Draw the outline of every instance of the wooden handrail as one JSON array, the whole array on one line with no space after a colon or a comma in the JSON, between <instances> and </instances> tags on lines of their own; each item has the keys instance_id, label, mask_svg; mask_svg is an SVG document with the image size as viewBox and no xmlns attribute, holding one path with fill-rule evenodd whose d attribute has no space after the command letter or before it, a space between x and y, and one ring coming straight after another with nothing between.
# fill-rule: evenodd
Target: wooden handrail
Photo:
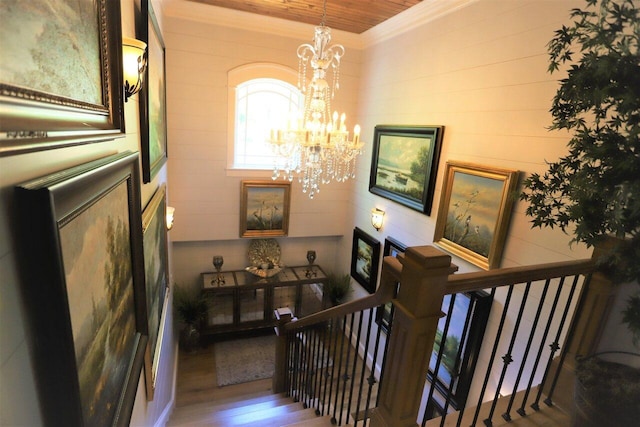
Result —
<instances>
[{"instance_id":1,"label":"wooden handrail","mask_svg":"<svg viewBox=\"0 0 640 427\"><path fill-rule=\"evenodd\" d=\"M448 277L448 283L446 289L447 294L452 294L485 289L490 289L513 284L538 281L546 279L550 277L560 277L592 273L596 270L596 265L594 259L578 260L543 264L531 266L523 266L476 272L456 274L453 274Z\"/></svg>"},{"instance_id":2,"label":"wooden handrail","mask_svg":"<svg viewBox=\"0 0 640 427\"><path fill-rule=\"evenodd\" d=\"M380 306L389 302L394 298L396 283L400 282L400 273L402 269L400 261L394 257L389 256L384 258L383 276L380 281L380 285L374 294L352 301L321 311L287 323L283 327L284 331L290 331L327 321L331 319L344 316L353 313Z\"/></svg>"}]
</instances>

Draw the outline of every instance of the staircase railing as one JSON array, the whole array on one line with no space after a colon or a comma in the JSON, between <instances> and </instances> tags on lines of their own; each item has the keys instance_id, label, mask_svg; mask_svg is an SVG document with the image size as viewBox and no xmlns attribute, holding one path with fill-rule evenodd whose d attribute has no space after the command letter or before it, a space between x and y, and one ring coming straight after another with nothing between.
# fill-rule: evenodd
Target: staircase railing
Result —
<instances>
[{"instance_id":1,"label":"staircase railing","mask_svg":"<svg viewBox=\"0 0 640 427\"><path fill-rule=\"evenodd\" d=\"M314 408L319 416L330 415L334 424L352 423L356 425L369 417L370 410L375 406L377 393L388 343L380 328L374 328L375 310L393 299L399 281L401 265L397 259L389 257L385 261L385 265L377 291L372 295L327 309L300 319L291 319L291 314L276 310L278 343L276 347L276 367L273 386L274 392L285 392L306 407Z\"/></svg>"},{"instance_id":2,"label":"staircase railing","mask_svg":"<svg viewBox=\"0 0 640 427\"><path fill-rule=\"evenodd\" d=\"M315 408L318 415L330 415L335 424L348 423L377 426L443 425L449 411L457 417L457 425L483 423L491 426L498 411L506 421L515 413L526 416L525 406L530 396L533 409L538 410L543 391L548 405L555 403L554 390L565 386L571 375L573 355L589 353L598 334L601 315L605 313L611 284L594 270L597 251L592 259L453 275L457 269L450 256L430 246L408 248L402 260L390 257L384 258L380 287L374 295L354 301L293 321L287 316L280 316L273 391L288 393L306 406ZM446 295L452 302L457 295L485 289L496 297L492 307L491 336L486 333L482 341L482 369L475 372L469 398L453 400L454 385L462 373L453 369L450 384L437 380L442 351L432 361L432 353L437 332L440 328L438 347L444 349L451 316L448 306L442 307ZM386 336L381 327L373 327L375 309L392 300L394 314ZM518 390L519 401L511 397L506 409L496 409L496 402L501 395L514 396ZM589 316L574 316L574 312L587 311ZM456 355L456 367L462 354L461 349ZM438 411L432 410L440 398ZM435 414L441 418L429 420Z\"/></svg>"}]
</instances>

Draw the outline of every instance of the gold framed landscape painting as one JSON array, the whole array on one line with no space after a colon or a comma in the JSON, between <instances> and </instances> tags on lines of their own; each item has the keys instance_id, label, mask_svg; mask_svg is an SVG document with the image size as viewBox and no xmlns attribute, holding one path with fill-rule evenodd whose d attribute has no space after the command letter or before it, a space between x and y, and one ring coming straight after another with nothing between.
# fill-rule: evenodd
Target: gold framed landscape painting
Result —
<instances>
[{"instance_id":1,"label":"gold framed landscape painting","mask_svg":"<svg viewBox=\"0 0 640 427\"><path fill-rule=\"evenodd\" d=\"M503 169L452 161L447 162L434 238L434 243L443 249L486 270L499 267L510 217L514 200L518 174L517 170Z\"/></svg>"},{"instance_id":2,"label":"gold framed landscape painting","mask_svg":"<svg viewBox=\"0 0 640 427\"><path fill-rule=\"evenodd\" d=\"M242 181L241 186L240 231L240 237L273 237L284 236L288 234L290 204L290 183L275 183L271 181Z\"/></svg>"}]
</instances>

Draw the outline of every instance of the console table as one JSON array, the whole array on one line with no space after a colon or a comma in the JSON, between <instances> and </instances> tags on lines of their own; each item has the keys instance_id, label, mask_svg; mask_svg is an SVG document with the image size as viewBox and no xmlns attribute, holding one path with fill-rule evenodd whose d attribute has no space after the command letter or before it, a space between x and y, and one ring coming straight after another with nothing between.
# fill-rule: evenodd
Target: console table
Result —
<instances>
[{"instance_id":1,"label":"console table","mask_svg":"<svg viewBox=\"0 0 640 427\"><path fill-rule=\"evenodd\" d=\"M202 292L206 297L209 309L207 318L202 329L202 334L211 334L270 327L274 326L274 309L281 307L289 307L297 317L301 317L319 311L323 308L322 284L326 281L326 275L319 265L306 266L284 267L278 274L268 278L261 278L245 270L228 271L220 272L225 281L217 282L217 272L202 272Z\"/></svg>"}]
</instances>

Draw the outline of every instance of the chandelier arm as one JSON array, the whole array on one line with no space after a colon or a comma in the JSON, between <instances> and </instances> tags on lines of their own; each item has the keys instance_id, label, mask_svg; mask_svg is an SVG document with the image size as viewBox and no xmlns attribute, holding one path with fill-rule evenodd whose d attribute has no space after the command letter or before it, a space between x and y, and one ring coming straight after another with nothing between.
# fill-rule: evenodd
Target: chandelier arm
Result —
<instances>
[{"instance_id":1,"label":"chandelier arm","mask_svg":"<svg viewBox=\"0 0 640 427\"><path fill-rule=\"evenodd\" d=\"M320 191L320 185L336 182L343 182L350 178L355 178L355 158L362 153L362 143L359 139L360 129L356 124L351 140L345 125L345 114L338 120L337 111L331 116L331 100L339 88L339 72L340 62L345 53L345 47L339 44L331 44L331 29L325 26L327 0L324 0L322 25L316 26L312 43L304 43L299 46L296 53L299 61L298 86L304 95L303 111L298 122L286 129L272 130L269 142L277 159L274 163L273 180L281 176L292 182L295 173L303 190L312 200ZM306 69L308 64L313 72L310 82L306 81ZM330 67L333 71L333 81L329 84L326 75Z\"/></svg>"}]
</instances>

